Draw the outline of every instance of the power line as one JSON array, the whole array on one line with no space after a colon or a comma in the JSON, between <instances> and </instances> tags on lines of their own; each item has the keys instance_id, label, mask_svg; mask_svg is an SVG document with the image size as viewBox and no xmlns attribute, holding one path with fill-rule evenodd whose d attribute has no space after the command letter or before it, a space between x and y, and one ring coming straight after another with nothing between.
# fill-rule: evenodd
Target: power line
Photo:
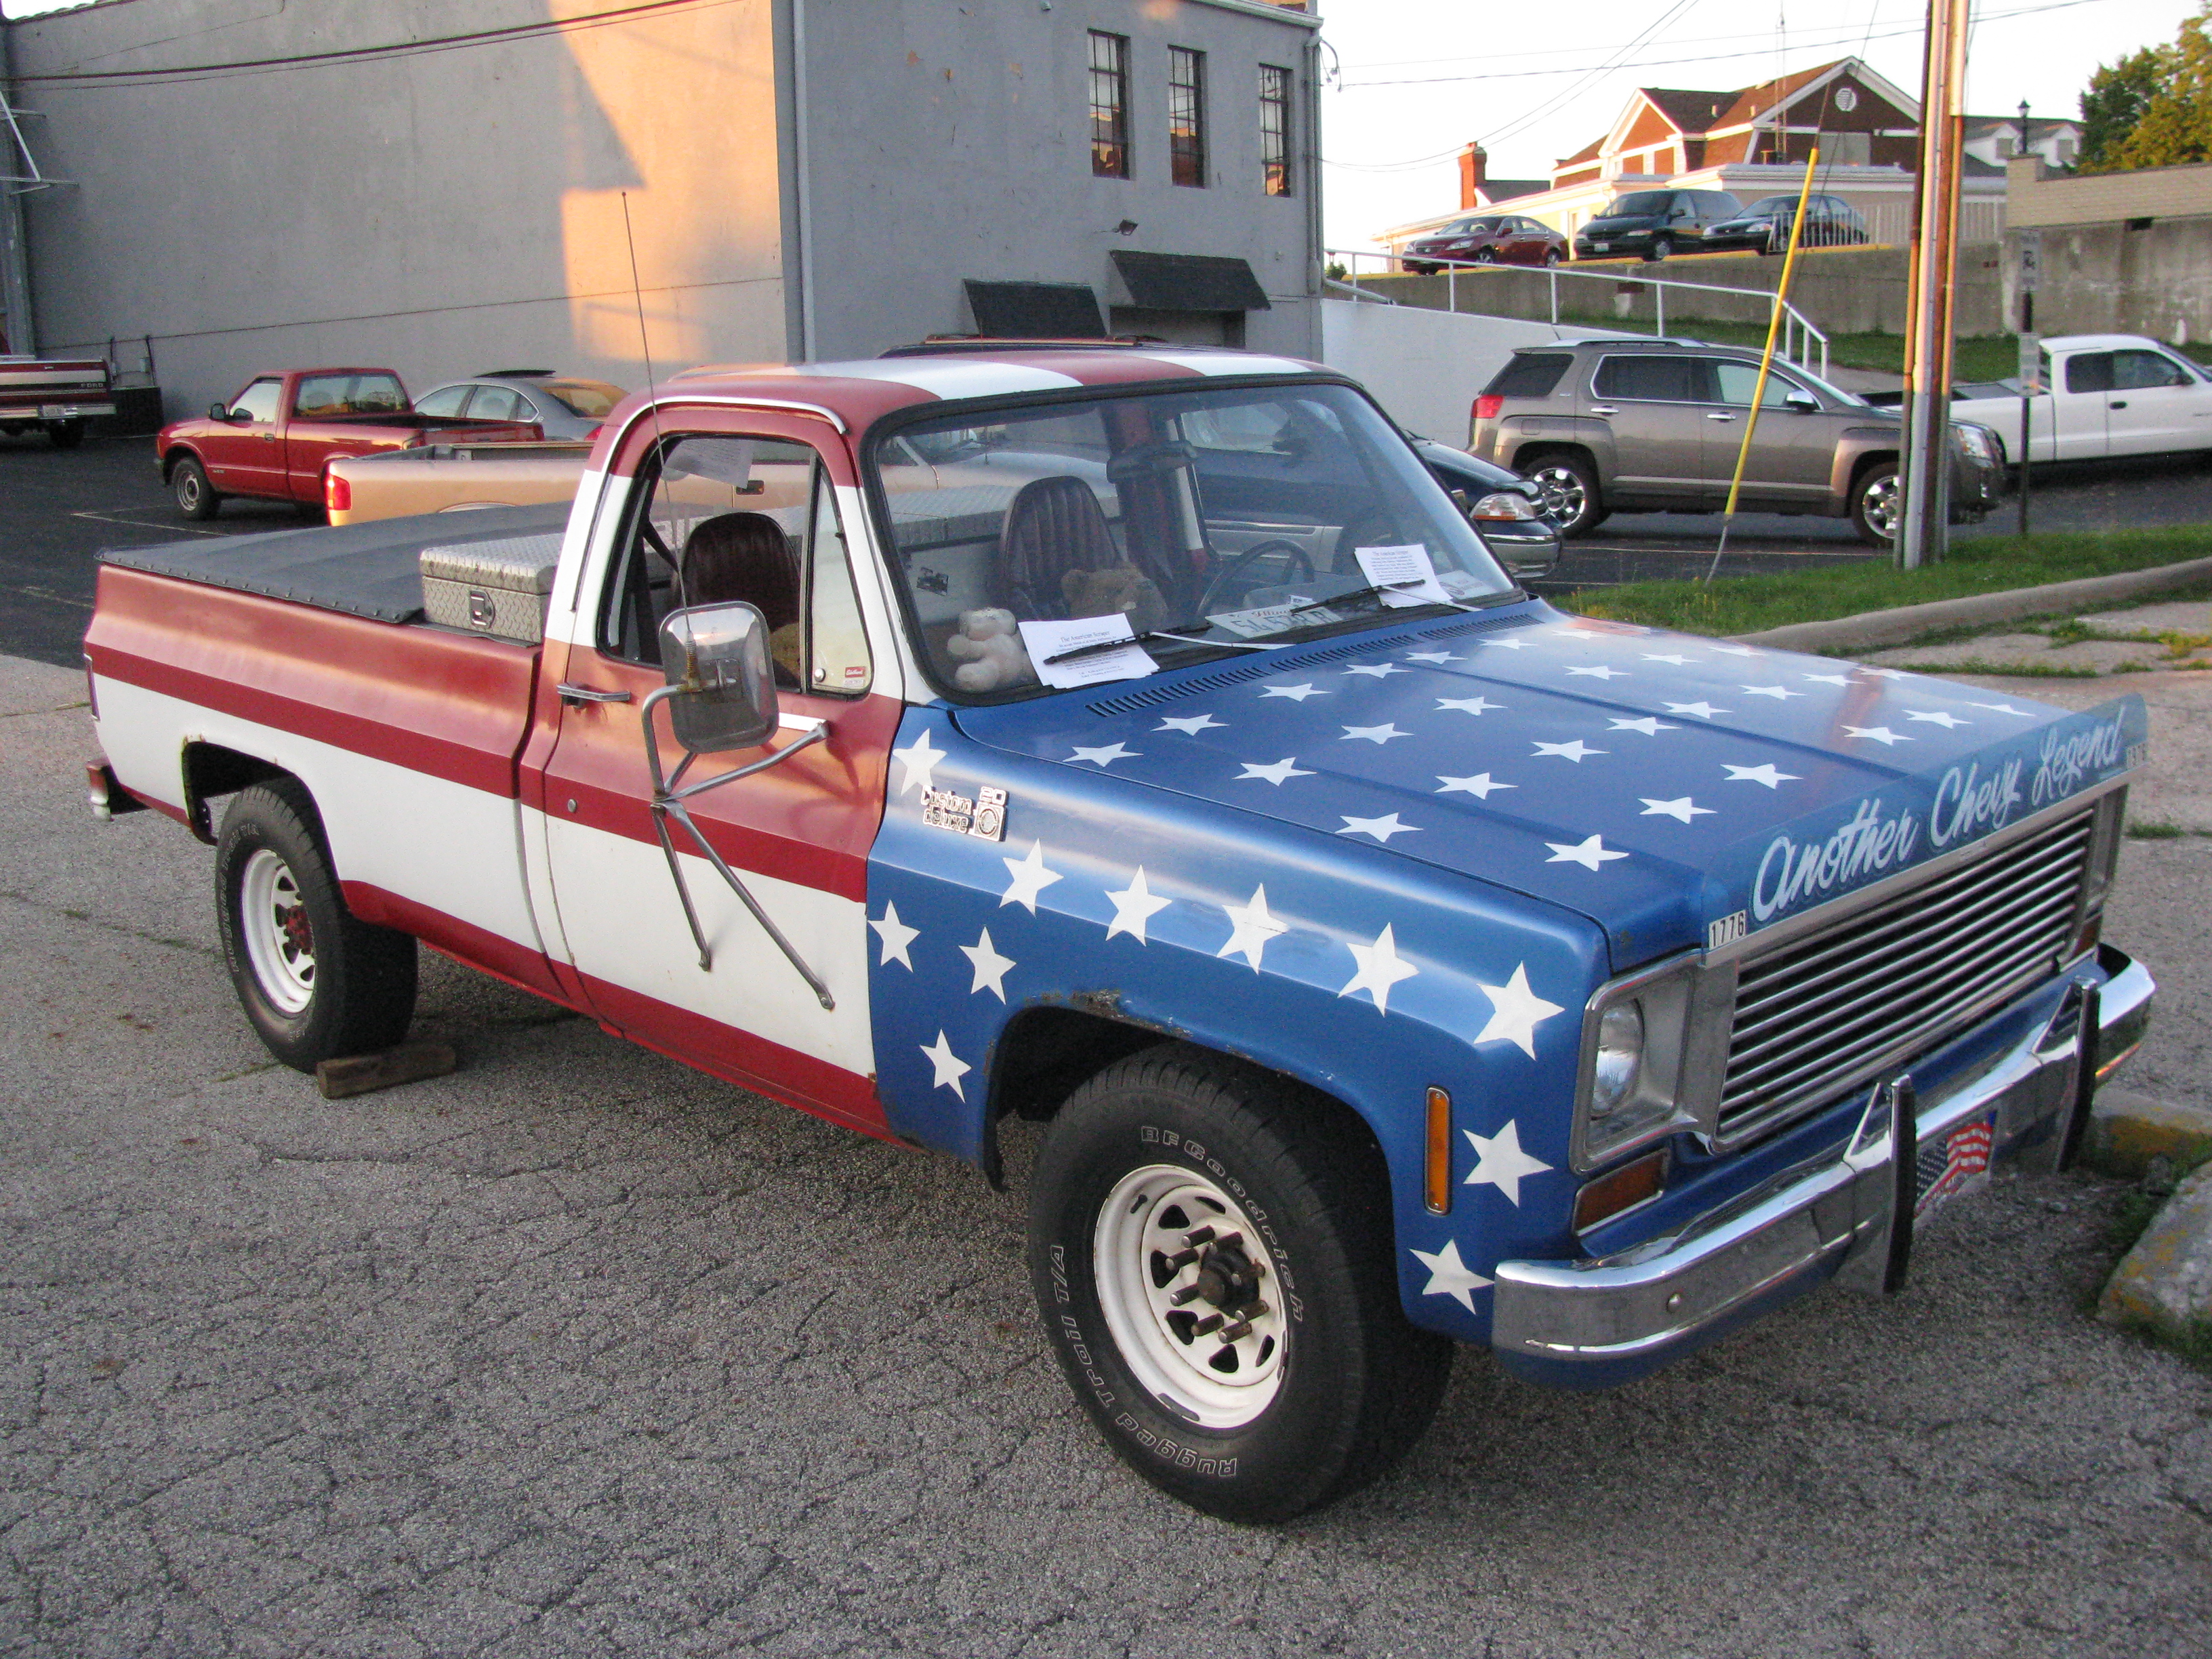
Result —
<instances>
[{"instance_id":1,"label":"power line","mask_svg":"<svg viewBox=\"0 0 2212 1659\"><path fill-rule=\"evenodd\" d=\"M739 0L635 0L635 3L573 18L544 20L500 28L368 46L217 63L141 69L71 71L13 76L19 85L64 85L185 81L270 72L295 68L368 61L456 50L605 26L645 15L684 7L713 8L738 3Z\"/></svg>"}]
</instances>

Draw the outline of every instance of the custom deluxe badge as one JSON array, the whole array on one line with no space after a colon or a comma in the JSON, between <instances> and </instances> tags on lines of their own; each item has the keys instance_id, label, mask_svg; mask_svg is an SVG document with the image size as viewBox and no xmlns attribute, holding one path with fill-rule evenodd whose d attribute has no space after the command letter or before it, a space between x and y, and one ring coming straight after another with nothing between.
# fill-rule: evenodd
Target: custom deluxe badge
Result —
<instances>
[{"instance_id":1,"label":"custom deluxe badge","mask_svg":"<svg viewBox=\"0 0 2212 1659\"><path fill-rule=\"evenodd\" d=\"M1004 789L983 786L973 799L949 790L926 787L920 794L924 824L995 842L1003 840L1007 794Z\"/></svg>"}]
</instances>

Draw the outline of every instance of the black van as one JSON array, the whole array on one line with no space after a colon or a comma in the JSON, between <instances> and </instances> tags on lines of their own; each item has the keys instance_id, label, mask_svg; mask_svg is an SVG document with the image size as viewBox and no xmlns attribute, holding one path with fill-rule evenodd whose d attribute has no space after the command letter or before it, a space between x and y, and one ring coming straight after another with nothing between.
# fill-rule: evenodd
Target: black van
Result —
<instances>
[{"instance_id":1,"label":"black van","mask_svg":"<svg viewBox=\"0 0 2212 1659\"><path fill-rule=\"evenodd\" d=\"M1705 251L1709 233L1717 226L1741 216L1744 210L1739 199L1725 191L1655 189L1632 192L1618 198L1577 233L1573 250L1577 259L1638 256L1648 260L1663 259L1673 253Z\"/></svg>"}]
</instances>

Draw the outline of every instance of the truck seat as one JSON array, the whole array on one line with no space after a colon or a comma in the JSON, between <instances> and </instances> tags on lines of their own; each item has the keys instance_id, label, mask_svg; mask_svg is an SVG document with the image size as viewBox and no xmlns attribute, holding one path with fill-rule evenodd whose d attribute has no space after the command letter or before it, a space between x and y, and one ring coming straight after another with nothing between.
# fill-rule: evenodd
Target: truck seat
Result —
<instances>
[{"instance_id":1,"label":"truck seat","mask_svg":"<svg viewBox=\"0 0 2212 1659\"><path fill-rule=\"evenodd\" d=\"M1126 563L1092 488L1079 477L1059 475L1033 479L1020 489L1009 505L1002 529L1000 574L1008 606L1019 618L1063 619L1067 612L1062 579L1069 570L1103 570Z\"/></svg>"},{"instance_id":2,"label":"truck seat","mask_svg":"<svg viewBox=\"0 0 2212 1659\"><path fill-rule=\"evenodd\" d=\"M757 512L733 512L706 519L695 527L684 542L678 566L678 603L684 607L740 601L750 603L761 611L771 632L797 623L800 616L799 572L788 538L773 519Z\"/></svg>"}]
</instances>

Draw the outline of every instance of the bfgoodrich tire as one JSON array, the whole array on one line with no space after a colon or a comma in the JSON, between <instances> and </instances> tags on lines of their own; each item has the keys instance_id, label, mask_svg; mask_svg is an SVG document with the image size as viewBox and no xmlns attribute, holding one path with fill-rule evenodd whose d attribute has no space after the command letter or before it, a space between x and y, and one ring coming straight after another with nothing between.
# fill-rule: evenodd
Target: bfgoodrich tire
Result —
<instances>
[{"instance_id":1,"label":"bfgoodrich tire","mask_svg":"<svg viewBox=\"0 0 2212 1659\"><path fill-rule=\"evenodd\" d=\"M318 815L304 787L287 779L246 788L233 799L219 835L216 870L218 922L228 967L246 1017L274 1057L289 1066L309 1072L324 1060L386 1049L404 1039L416 995L416 944L410 936L358 921L346 908L322 841Z\"/></svg>"},{"instance_id":2,"label":"bfgoodrich tire","mask_svg":"<svg viewBox=\"0 0 2212 1659\"><path fill-rule=\"evenodd\" d=\"M1406 1322L1399 1304L1385 1174L1377 1152L1352 1127L1264 1073L1183 1045L1163 1044L1117 1062L1079 1089L1053 1121L1032 1177L1030 1235L1032 1276L1048 1336L1079 1400L1115 1451L1154 1486L1209 1514L1243 1522L1283 1522L1368 1482L1394 1462L1428 1425L1449 1373L1453 1345Z\"/></svg>"}]
</instances>

